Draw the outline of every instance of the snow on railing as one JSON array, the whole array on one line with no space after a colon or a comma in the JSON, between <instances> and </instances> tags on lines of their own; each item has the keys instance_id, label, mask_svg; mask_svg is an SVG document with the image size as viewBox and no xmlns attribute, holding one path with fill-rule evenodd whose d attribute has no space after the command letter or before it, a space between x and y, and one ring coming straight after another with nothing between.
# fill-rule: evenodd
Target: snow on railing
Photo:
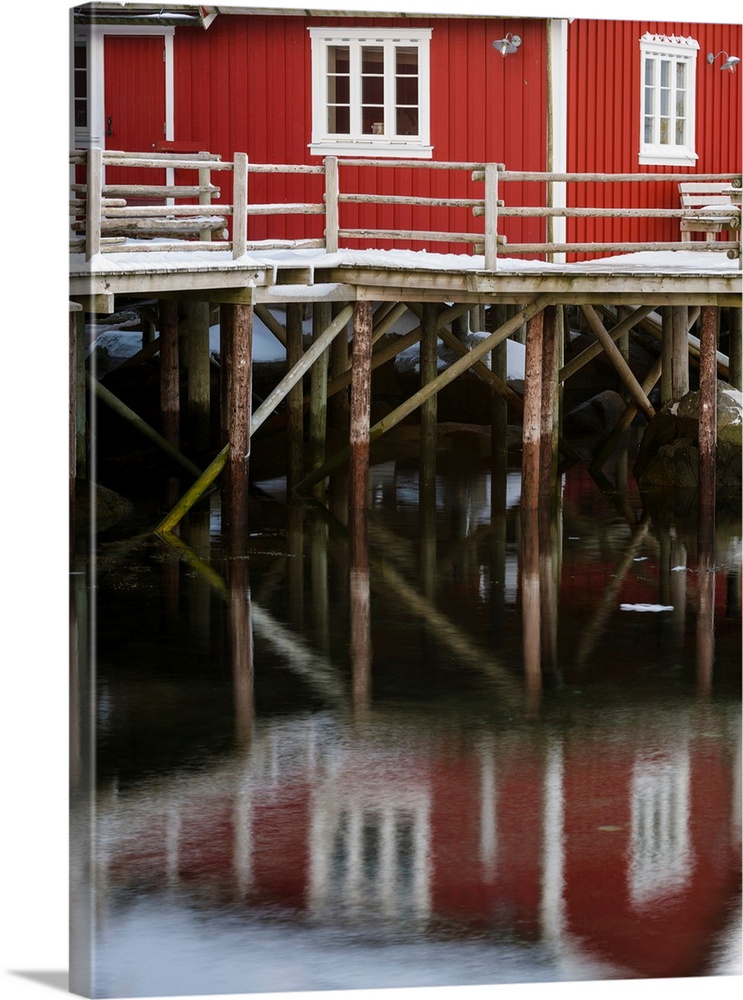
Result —
<instances>
[{"instance_id":1,"label":"snow on railing","mask_svg":"<svg viewBox=\"0 0 743 1000\"><path fill-rule=\"evenodd\" d=\"M694 180L722 182L730 185L731 205L700 207L696 214L719 217L732 238L723 241L635 242L569 242L555 238L555 220L587 218L688 219L696 213L688 208L574 207L555 203L564 200L565 184L665 183L689 180L689 174L589 174L507 170L504 164L409 160L378 160L326 157L321 165L250 163L245 153L235 153L232 163L210 153L191 154L114 152L96 148L71 153L71 164L85 168L85 180L71 184L71 252L84 252L87 259L104 252L211 250L227 250L237 259L251 249L317 247L334 254L344 240L470 244L472 252L484 254L485 270L496 270L498 253L544 255L548 261L566 254L593 254L677 250L716 250L741 260L740 223L741 174L694 175ZM484 184L483 198L431 197L341 191L340 167L465 172L472 182ZM458 232L429 229L344 227L341 223L342 205L379 205L395 211L401 209L469 209L472 218L484 218L483 230ZM325 178L322 202L248 202L249 174L317 174ZM324 236L313 239L248 241L248 219L252 216L324 215ZM547 239L538 242L509 243L499 229L503 218L544 219ZM507 205L500 194L509 182L542 184L548 205ZM104 180L104 171L120 167L165 170L165 184L127 184ZM212 201L222 192L211 180L213 171L232 173L232 203ZM176 171L198 171L198 184L175 183ZM228 236L228 217L232 219L231 240Z\"/></svg>"}]
</instances>

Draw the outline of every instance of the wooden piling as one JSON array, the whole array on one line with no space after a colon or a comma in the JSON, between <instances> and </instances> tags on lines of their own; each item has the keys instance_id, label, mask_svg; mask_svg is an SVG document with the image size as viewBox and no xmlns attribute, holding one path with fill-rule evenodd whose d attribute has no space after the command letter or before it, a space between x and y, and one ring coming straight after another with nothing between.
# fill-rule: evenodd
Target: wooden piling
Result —
<instances>
[{"instance_id":1,"label":"wooden piling","mask_svg":"<svg viewBox=\"0 0 743 1000\"><path fill-rule=\"evenodd\" d=\"M418 408L428 397L440 391L465 371L474 365L487 353L505 339L526 321L541 311L549 302L548 296L541 296L525 306L503 326L479 343L441 373L427 386L417 392L371 428L370 440L374 441L399 423ZM323 467L307 476L297 487L297 493L309 489L319 480L345 463L350 455L350 447L343 447L325 462Z\"/></svg>"},{"instance_id":2,"label":"wooden piling","mask_svg":"<svg viewBox=\"0 0 743 1000\"><path fill-rule=\"evenodd\" d=\"M160 359L159 380L160 406L163 437L176 447L179 447L180 404L178 327L178 302L174 299L162 299L159 303L159 323Z\"/></svg>"},{"instance_id":3,"label":"wooden piling","mask_svg":"<svg viewBox=\"0 0 743 1000\"><path fill-rule=\"evenodd\" d=\"M187 328L186 348L188 379L187 399L189 436L193 452L199 456L208 451L210 434L210 372L209 349L209 303L204 301L192 301L187 304L186 328Z\"/></svg>"},{"instance_id":4,"label":"wooden piling","mask_svg":"<svg viewBox=\"0 0 743 1000\"><path fill-rule=\"evenodd\" d=\"M327 420L328 352L324 352L313 365L311 373L309 439L309 462L312 469L318 469L325 461L326 446ZM312 321L313 325L313 342L317 341L331 321L331 311L330 304L326 302L318 302L313 305ZM315 485L313 492L316 498L321 500L324 495L324 483L321 481Z\"/></svg>"},{"instance_id":5,"label":"wooden piling","mask_svg":"<svg viewBox=\"0 0 743 1000\"><path fill-rule=\"evenodd\" d=\"M302 381L300 380L289 392L287 398L287 446L288 450L287 473L287 494L291 495L297 483L302 479L304 463L304 414ZM302 303L289 303L286 308L287 354L287 369L291 370L301 360L303 352L303 331L302 327L303 307Z\"/></svg>"},{"instance_id":6,"label":"wooden piling","mask_svg":"<svg viewBox=\"0 0 743 1000\"><path fill-rule=\"evenodd\" d=\"M705 518L714 519L716 496L717 383L716 360L718 324L718 309L713 306L703 306L701 312L700 359L699 386L699 420L698 441L699 451L698 484L699 513L700 521Z\"/></svg>"},{"instance_id":7,"label":"wooden piling","mask_svg":"<svg viewBox=\"0 0 743 1000\"><path fill-rule=\"evenodd\" d=\"M366 509L367 503L368 479L370 448L371 359L372 337L372 304L366 300L355 303L353 318L353 341L349 449L350 466L349 471L348 498L349 511Z\"/></svg>"},{"instance_id":8,"label":"wooden piling","mask_svg":"<svg viewBox=\"0 0 743 1000\"><path fill-rule=\"evenodd\" d=\"M491 497L494 503L500 491L504 491L507 473L508 429L508 403L499 393L493 393L491 397ZM490 352L490 370L503 384L507 384L507 341L503 341ZM493 309L495 330L507 321L506 305L498 304ZM500 504L496 504L496 508L500 509Z\"/></svg>"},{"instance_id":9,"label":"wooden piling","mask_svg":"<svg viewBox=\"0 0 743 1000\"><path fill-rule=\"evenodd\" d=\"M421 488L435 479L437 432L437 398L434 394L421 405L421 427L419 481ZM438 358L437 346L438 312L437 306L432 303L424 303L422 309L422 335L420 349L420 385L423 389L436 378Z\"/></svg>"},{"instance_id":10,"label":"wooden piling","mask_svg":"<svg viewBox=\"0 0 743 1000\"><path fill-rule=\"evenodd\" d=\"M252 325L253 313L251 304L225 304L220 307L221 328L229 340L228 355L230 362L226 374L227 382L228 444L227 467L227 510L230 529L235 535L243 536L247 525L248 479L248 457L250 449L250 430L252 383Z\"/></svg>"},{"instance_id":11,"label":"wooden piling","mask_svg":"<svg viewBox=\"0 0 743 1000\"><path fill-rule=\"evenodd\" d=\"M677 401L689 392L689 350L688 339L689 311L688 306L676 305L671 308L672 350L671 395L673 401Z\"/></svg>"},{"instance_id":12,"label":"wooden piling","mask_svg":"<svg viewBox=\"0 0 743 1000\"><path fill-rule=\"evenodd\" d=\"M540 423L539 492L542 498L550 497L553 481L553 471L556 465L557 453L555 449L554 418L557 377L556 346L557 311L555 306L549 306L544 309L543 318L541 380Z\"/></svg>"},{"instance_id":13,"label":"wooden piling","mask_svg":"<svg viewBox=\"0 0 743 1000\"><path fill-rule=\"evenodd\" d=\"M522 472L521 509L537 509L539 502L541 456L541 415L544 313L540 312L528 320L526 334L524 410L523 417L522 442Z\"/></svg>"},{"instance_id":14,"label":"wooden piling","mask_svg":"<svg viewBox=\"0 0 743 1000\"><path fill-rule=\"evenodd\" d=\"M347 392L337 392L330 403L328 417L330 425L339 437L345 437L349 416L349 402ZM343 331L335 340L330 351L329 373L331 380L343 375L348 370L349 350L347 331ZM342 312L344 307L344 303L333 303L331 307L334 318Z\"/></svg>"}]
</instances>

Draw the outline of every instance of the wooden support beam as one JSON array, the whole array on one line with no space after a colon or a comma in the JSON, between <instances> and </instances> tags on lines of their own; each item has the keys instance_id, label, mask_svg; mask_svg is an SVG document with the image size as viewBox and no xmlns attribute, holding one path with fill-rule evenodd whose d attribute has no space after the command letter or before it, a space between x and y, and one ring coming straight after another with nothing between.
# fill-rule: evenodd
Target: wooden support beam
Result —
<instances>
[{"instance_id":1,"label":"wooden support beam","mask_svg":"<svg viewBox=\"0 0 743 1000\"><path fill-rule=\"evenodd\" d=\"M559 372L559 381L563 383L604 350L601 340L591 345L562 367ZM650 306L644 306L636 309L612 328L607 335L613 340L617 339L625 332L629 330L652 312L654 307ZM596 329L592 320L593 316L602 330L606 334L605 328L594 311L589 314L581 305L581 312L589 322L595 335Z\"/></svg>"},{"instance_id":2,"label":"wooden support beam","mask_svg":"<svg viewBox=\"0 0 743 1000\"><path fill-rule=\"evenodd\" d=\"M638 413L638 405L634 402L630 402L627 406L612 430L602 443L592 460L589 469L593 475L599 472ZM641 387L648 396L661 377L662 361L662 356L658 356L643 382Z\"/></svg>"},{"instance_id":3,"label":"wooden support beam","mask_svg":"<svg viewBox=\"0 0 743 1000\"><path fill-rule=\"evenodd\" d=\"M399 423L407 416L414 411L431 395L435 394L453 381L529 319L541 311L550 301L550 296L540 296L500 328L469 351L466 356L459 359L441 373L425 389L421 389L393 411L375 424L370 430L370 442L374 441ZM297 487L297 492L303 492L312 488L317 481L346 462L349 456L349 447L341 449L325 463L324 467L307 476Z\"/></svg>"},{"instance_id":4,"label":"wooden support beam","mask_svg":"<svg viewBox=\"0 0 743 1000\"><path fill-rule=\"evenodd\" d=\"M174 461L190 473L197 476L201 475L201 471L195 464L172 445L108 389L92 376L87 375L87 384L96 396L150 440Z\"/></svg>"},{"instance_id":5,"label":"wooden support beam","mask_svg":"<svg viewBox=\"0 0 743 1000\"><path fill-rule=\"evenodd\" d=\"M606 330L594 308L588 304L581 307L589 321L593 331L628 391L630 395L638 404L643 413L651 420L655 413L653 407L627 363L622 356L612 338Z\"/></svg>"},{"instance_id":6,"label":"wooden support beam","mask_svg":"<svg viewBox=\"0 0 743 1000\"><path fill-rule=\"evenodd\" d=\"M353 305L348 305L332 322L330 326L320 338L304 354L300 362L289 372L256 410L252 416L250 424L250 436L256 431L284 398L288 392L305 374L320 355L347 324L353 312ZM212 485L224 468L228 458L229 442L222 449L210 464L156 528L158 535L167 535Z\"/></svg>"},{"instance_id":7,"label":"wooden support beam","mask_svg":"<svg viewBox=\"0 0 743 1000\"><path fill-rule=\"evenodd\" d=\"M716 307L704 306L701 311L701 336L699 390L699 422L698 441L699 449L698 490L700 521L705 517L714 519L716 496L717 406L717 390L716 357L719 315Z\"/></svg>"},{"instance_id":8,"label":"wooden support beam","mask_svg":"<svg viewBox=\"0 0 743 1000\"><path fill-rule=\"evenodd\" d=\"M355 303L353 318L353 348L350 417L349 450L350 459L348 497L349 515L354 511L364 510L367 506L370 436L371 372L372 337L372 303L365 301Z\"/></svg>"},{"instance_id":9,"label":"wooden support beam","mask_svg":"<svg viewBox=\"0 0 743 1000\"><path fill-rule=\"evenodd\" d=\"M287 345L287 337L285 329L264 304L256 303L254 307L255 314L276 338L285 349Z\"/></svg>"}]
</instances>

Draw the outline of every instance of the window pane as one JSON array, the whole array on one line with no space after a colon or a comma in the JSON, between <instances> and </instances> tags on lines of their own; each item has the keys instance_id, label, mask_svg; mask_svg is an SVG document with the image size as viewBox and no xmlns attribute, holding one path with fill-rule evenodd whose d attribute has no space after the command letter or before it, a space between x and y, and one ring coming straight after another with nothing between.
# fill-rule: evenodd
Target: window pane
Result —
<instances>
[{"instance_id":1,"label":"window pane","mask_svg":"<svg viewBox=\"0 0 743 1000\"><path fill-rule=\"evenodd\" d=\"M341 106L339 107L328 107L328 132L331 134L350 134L350 108Z\"/></svg>"},{"instance_id":2,"label":"window pane","mask_svg":"<svg viewBox=\"0 0 743 1000\"><path fill-rule=\"evenodd\" d=\"M650 87L646 87L644 93L644 113L651 116L654 112L654 90Z\"/></svg>"},{"instance_id":3,"label":"window pane","mask_svg":"<svg viewBox=\"0 0 743 1000\"><path fill-rule=\"evenodd\" d=\"M74 69L86 69L87 65L87 49L84 44L80 45L76 44L74 47Z\"/></svg>"},{"instance_id":4,"label":"window pane","mask_svg":"<svg viewBox=\"0 0 743 1000\"><path fill-rule=\"evenodd\" d=\"M398 108L397 112L396 135L417 135L419 132L419 113L417 107L409 107L407 108Z\"/></svg>"},{"instance_id":5,"label":"window pane","mask_svg":"<svg viewBox=\"0 0 743 1000\"><path fill-rule=\"evenodd\" d=\"M87 102L84 100L74 100L74 108L75 128L83 128L87 127Z\"/></svg>"},{"instance_id":6,"label":"window pane","mask_svg":"<svg viewBox=\"0 0 743 1000\"><path fill-rule=\"evenodd\" d=\"M396 75L418 75L418 51L416 47L412 46L407 47L399 46L396 49Z\"/></svg>"},{"instance_id":7,"label":"window pane","mask_svg":"<svg viewBox=\"0 0 743 1000\"><path fill-rule=\"evenodd\" d=\"M350 82L348 77L329 77L328 82L328 103L335 104L348 104L350 100Z\"/></svg>"},{"instance_id":8,"label":"window pane","mask_svg":"<svg viewBox=\"0 0 743 1000\"><path fill-rule=\"evenodd\" d=\"M677 89L686 89L686 63L680 60L676 65L676 85Z\"/></svg>"},{"instance_id":9,"label":"window pane","mask_svg":"<svg viewBox=\"0 0 743 1000\"><path fill-rule=\"evenodd\" d=\"M669 135L669 118L660 118L660 135L659 140L661 144L668 144L670 140Z\"/></svg>"},{"instance_id":10,"label":"window pane","mask_svg":"<svg viewBox=\"0 0 743 1000\"><path fill-rule=\"evenodd\" d=\"M652 85L653 81L653 69L654 61L650 58L646 58L644 66L645 66L645 76L644 81L646 85Z\"/></svg>"},{"instance_id":11,"label":"window pane","mask_svg":"<svg viewBox=\"0 0 743 1000\"><path fill-rule=\"evenodd\" d=\"M349 46L328 46L328 73L341 73L348 74L350 71Z\"/></svg>"},{"instance_id":12,"label":"window pane","mask_svg":"<svg viewBox=\"0 0 743 1000\"><path fill-rule=\"evenodd\" d=\"M677 145L686 145L685 132L685 119L677 119L676 126L676 141L675 139Z\"/></svg>"},{"instance_id":13,"label":"window pane","mask_svg":"<svg viewBox=\"0 0 743 1000\"><path fill-rule=\"evenodd\" d=\"M375 74L382 75L384 71L384 63L383 48L379 46L362 46L362 64L361 68L362 74Z\"/></svg>"},{"instance_id":14,"label":"window pane","mask_svg":"<svg viewBox=\"0 0 743 1000\"><path fill-rule=\"evenodd\" d=\"M384 103L384 79L381 77L362 77L362 105L377 105L382 106Z\"/></svg>"},{"instance_id":15,"label":"window pane","mask_svg":"<svg viewBox=\"0 0 743 1000\"><path fill-rule=\"evenodd\" d=\"M418 102L418 77L398 77L397 84L396 105L410 105L417 106Z\"/></svg>"},{"instance_id":16,"label":"window pane","mask_svg":"<svg viewBox=\"0 0 743 1000\"><path fill-rule=\"evenodd\" d=\"M670 75L671 63L667 60L662 60L660 65L661 69L661 77L660 81L661 87L668 87L670 84Z\"/></svg>"},{"instance_id":17,"label":"window pane","mask_svg":"<svg viewBox=\"0 0 743 1000\"><path fill-rule=\"evenodd\" d=\"M364 134L384 134L384 109L381 107L362 107L362 130Z\"/></svg>"},{"instance_id":18,"label":"window pane","mask_svg":"<svg viewBox=\"0 0 743 1000\"><path fill-rule=\"evenodd\" d=\"M644 142L649 144L653 142L653 118L648 116L644 117Z\"/></svg>"},{"instance_id":19,"label":"window pane","mask_svg":"<svg viewBox=\"0 0 743 1000\"><path fill-rule=\"evenodd\" d=\"M670 111L670 93L668 90L662 89L660 93L660 114L664 116L668 116Z\"/></svg>"},{"instance_id":20,"label":"window pane","mask_svg":"<svg viewBox=\"0 0 743 1000\"><path fill-rule=\"evenodd\" d=\"M685 117L686 111L686 96L684 91L677 90L676 95L676 117L681 118Z\"/></svg>"}]
</instances>

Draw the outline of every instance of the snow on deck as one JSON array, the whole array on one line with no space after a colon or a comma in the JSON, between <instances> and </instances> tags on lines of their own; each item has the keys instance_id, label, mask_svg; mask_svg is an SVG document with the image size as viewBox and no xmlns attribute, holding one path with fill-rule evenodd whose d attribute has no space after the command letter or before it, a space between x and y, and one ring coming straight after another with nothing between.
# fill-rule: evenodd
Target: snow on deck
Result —
<instances>
[{"instance_id":1,"label":"snow on deck","mask_svg":"<svg viewBox=\"0 0 743 1000\"><path fill-rule=\"evenodd\" d=\"M330 254L321 249L268 248L251 252L233 261L231 251L133 251L99 254L86 262L82 254L71 255L71 274L106 274L142 272L213 271L239 271L258 269L275 273L278 269L302 267L312 272L316 269L363 268L414 271L440 271L448 273L487 273L483 255L447 254L406 250L342 250ZM728 258L724 251L644 251L571 263L543 261L502 256L498 258L496 275L575 274L677 275L691 274L735 277L742 275L740 261Z\"/></svg>"}]
</instances>

